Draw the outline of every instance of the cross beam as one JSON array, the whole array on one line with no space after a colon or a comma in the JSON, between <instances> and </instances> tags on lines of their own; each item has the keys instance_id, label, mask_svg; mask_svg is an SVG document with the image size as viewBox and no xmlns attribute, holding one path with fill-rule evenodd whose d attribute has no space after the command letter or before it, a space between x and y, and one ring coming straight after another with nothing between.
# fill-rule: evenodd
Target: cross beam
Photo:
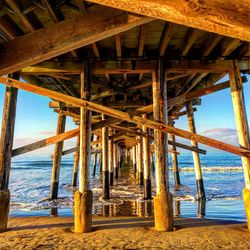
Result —
<instances>
[{"instance_id":1,"label":"cross beam","mask_svg":"<svg viewBox=\"0 0 250 250\"><path fill-rule=\"evenodd\" d=\"M238 147L225 143L203 136L164 124L144 118L140 117L136 115L133 116L126 112L121 111L106 107L102 105L91 102L86 100L80 99L43 88L37 86L12 79L4 77L0 77L0 82L10 87L14 87L44 96L66 103L73 104L79 107L82 107L88 110L93 111L100 113L129 122L137 124L141 126L145 125L149 128L157 130L160 130L165 133L170 133L183 138L197 142L215 148L232 153L237 155L242 156L250 157L250 150Z\"/></svg>"}]
</instances>

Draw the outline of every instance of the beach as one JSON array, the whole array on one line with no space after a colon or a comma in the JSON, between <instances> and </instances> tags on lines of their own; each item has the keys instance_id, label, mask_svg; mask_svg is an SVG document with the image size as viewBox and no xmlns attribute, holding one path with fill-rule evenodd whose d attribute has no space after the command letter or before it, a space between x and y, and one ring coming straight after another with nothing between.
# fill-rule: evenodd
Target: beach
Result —
<instances>
[{"instance_id":1,"label":"beach","mask_svg":"<svg viewBox=\"0 0 250 250\"><path fill-rule=\"evenodd\" d=\"M222 249L250 249L250 235L246 228L246 224L234 221L180 218L175 220L175 232L155 232L153 228L153 218L123 217L102 217L94 216L93 221L93 232L85 234L73 233L73 217L40 217L11 217L9 221L9 228L7 232L1 233L0 242L1 249Z\"/></svg>"},{"instance_id":2,"label":"beach","mask_svg":"<svg viewBox=\"0 0 250 250\"><path fill-rule=\"evenodd\" d=\"M93 232L86 234L74 233L73 208L73 190L70 184L73 159L64 159L61 168L61 175L59 187L59 199L55 201L48 201L50 179L51 161L43 159L17 159L12 164L11 180L10 185L12 195L10 217L7 232L1 233L0 244L0 249L172 249L217 249L221 248L234 249L250 249L249 233L246 228L245 212L241 195L241 191L243 184L243 173L240 167L240 159L236 157L214 156L201 159L204 169L204 178L206 187L207 201L201 204L197 201L195 179L191 156L181 156L179 160L181 172L180 173L182 185L178 190L173 189L173 175L170 171L171 190L174 195L174 212L175 218L174 232L167 232L163 233L154 231L153 208L152 201L143 201L143 189L136 184L132 168L121 168L119 178L115 181L111 191L111 198L108 202L101 199L102 189L102 184L98 170L95 177L91 177L91 185L94 195L94 200L92 212L93 216ZM153 184L154 186L154 176L152 175ZM18 181L20 185L14 185Z\"/></svg>"}]
</instances>

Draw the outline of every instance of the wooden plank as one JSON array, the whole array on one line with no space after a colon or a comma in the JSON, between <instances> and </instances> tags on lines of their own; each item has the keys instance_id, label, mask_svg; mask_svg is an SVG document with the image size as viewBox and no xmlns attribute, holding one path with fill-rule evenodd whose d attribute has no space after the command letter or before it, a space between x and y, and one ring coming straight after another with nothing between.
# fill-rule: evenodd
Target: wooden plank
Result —
<instances>
[{"instance_id":1,"label":"wooden plank","mask_svg":"<svg viewBox=\"0 0 250 250\"><path fill-rule=\"evenodd\" d=\"M220 83L213 86L196 90L193 91L183 95L178 96L174 98L170 98L168 101L168 106L178 105L190 100L207 95L213 93L217 92L219 91L230 87L230 81L226 81L221 83ZM245 76L241 78L243 82L247 82L247 78Z\"/></svg>"},{"instance_id":2,"label":"wooden plank","mask_svg":"<svg viewBox=\"0 0 250 250\"><path fill-rule=\"evenodd\" d=\"M139 36L138 51L138 57L142 57L143 55L144 47L146 36L146 34L145 25L141 25L140 27Z\"/></svg>"},{"instance_id":3,"label":"wooden plank","mask_svg":"<svg viewBox=\"0 0 250 250\"><path fill-rule=\"evenodd\" d=\"M115 41L116 47L117 57L120 58L121 58L122 54L121 38L120 34L116 34L118 35L115 35Z\"/></svg>"},{"instance_id":4,"label":"wooden plank","mask_svg":"<svg viewBox=\"0 0 250 250\"><path fill-rule=\"evenodd\" d=\"M160 44L159 51L160 56L164 56L168 45L172 36L174 30L173 29L174 25L170 23L166 23L162 35Z\"/></svg>"},{"instance_id":5,"label":"wooden plank","mask_svg":"<svg viewBox=\"0 0 250 250\"><path fill-rule=\"evenodd\" d=\"M93 44L92 42L92 47L95 57L100 58L100 54L99 49L96 42L94 42Z\"/></svg>"},{"instance_id":6,"label":"wooden plank","mask_svg":"<svg viewBox=\"0 0 250 250\"><path fill-rule=\"evenodd\" d=\"M186 74L190 74L206 72L207 73L226 73L232 70L232 60L227 60L223 61L221 60L213 61L191 60L183 60L179 61L175 60L169 60L165 70L169 73L174 73L183 75ZM112 74L120 74L131 73L135 74L146 73L151 73L157 64L157 60L141 61L137 61L135 68L130 61L132 60L123 60L121 64L117 64L117 62L113 60L99 60L91 63L91 70L93 74L101 75ZM36 65L25 67L21 71L23 75L32 74L49 74L53 73L74 74L81 74L81 65L77 62L71 61L58 62L48 61ZM240 60L239 65L241 70L246 70L246 66L249 60ZM110 82L110 76L108 76L109 80Z\"/></svg>"},{"instance_id":7,"label":"wooden plank","mask_svg":"<svg viewBox=\"0 0 250 250\"><path fill-rule=\"evenodd\" d=\"M29 84L24 83L16 80L4 77L0 77L0 82L10 87L14 87L25 90L30 92L39 94L62 102L71 104L75 105L79 107L83 107L86 109L104 114L115 118L119 121L119 120L123 120L140 125L147 125L148 128L161 130L165 133L171 133L177 136L198 142L202 143L202 144L222 150L241 156L250 156L250 151L248 150L231 145L200 135L191 133L187 131L169 126L158 122L147 119L118 110L110 108L84 100L62 94L36 86Z\"/></svg>"},{"instance_id":8,"label":"wooden plank","mask_svg":"<svg viewBox=\"0 0 250 250\"><path fill-rule=\"evenodd\" d=\"M30 22L27 18L22 12L19 7L16 1L12 0L6 0L6 1L11 8L21 20L23 24L25 27L25 29L29 32L34 32L35 30Z\"/></svg>"},{"instance_id":9,"label":"wooden plank","mask_svg":"<svg viewBox=\"0 0 250 250\"><path fill-rule=\"evenodd\" d=\"M232 70L232 61L229 60L225 61L220 61L222 60L208 62L184 60L185 61L172 61L165 67L167 67L166 72L168 73L172 72L177 73L179 72L184 73L192 72L190 73L224 73L229 71Z\"/></svg>"},{"instance_id":10,"label":"wooden plank","mask_svg":"<svg viewBox=\"0 0 250 250\"><path fill-rule=\"evenodd\" d=\"M199 30L197 29L191 29L193 28L189 29L183 41L182 50L181 54L183 55L181 56L186 56L194 43L197 38L199 34Z\"/></svg>"},{"instance_id":11,"label":"wooden plank","mask_svg":"<svg viewBox=\"0 0 250 250\"><path fill-rule=\"evenodd\" d=\"M1 17L0 20L0 29L5 35L8 40L12 40L13 39L17 36L21 35L22 33L12 22L8 21L5 17Z\"/></svg>"},{"instance_id":12,"label":"wooden plank","mask_svg":"<svg viewBox=\"0 0 250 250\"><path fill-rule=\"evenodd\" d=\"M195 1L197 2L181 0L180 1L164 0L166 1L158 0L143 0L139 1L135 0L90 0L91 2L135 13L152 17L158 19L160 19L187 26L223 35L236 38L247 41L250 41L250 26L249 22L250 4L249 0L243 2L239 0L232 1L230 0L213 0Z\"/></svg>"},{"instance_id":13,"label":"wooden plank","mask_svg":"<svg viewBox=\"0 0 250 250\"><path fill-rule=\"evenodd\" d=\"M120 33L133 28L139 25L152 21L151 18L140 17L132 16L117 10L111 10L104 8L106 9L101 9L97 12L86 15L79 15L61 22L55 24L47 28L41 29L26 35L18 37L10 41L5 44L5 60L1 60L0 65L0 75L6 74L43 61L93 43L97 41Z\"/></svg>"},{"instance_id":14,"label":"wooden plank","mask_svg":"<svg viewBox=\"0 0 250 250\"><path fill-rule=\"evenodd\" d=\"M222 36L215 34L210 34L210 37L209 37L207 42L203 50L202 55L203 57L204 55L204 57L209 55L220 41L223 39L223 36Z\"/></svg>"}]
</instances>

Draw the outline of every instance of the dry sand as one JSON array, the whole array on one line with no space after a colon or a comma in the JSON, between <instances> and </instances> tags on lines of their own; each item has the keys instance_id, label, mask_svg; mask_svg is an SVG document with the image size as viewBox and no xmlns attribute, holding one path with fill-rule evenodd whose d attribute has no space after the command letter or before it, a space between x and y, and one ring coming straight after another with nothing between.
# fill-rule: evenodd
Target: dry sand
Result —
<instances>
[{"instance_id":1,"label":"dry sand","mask_svg":"<svg viewBox=\"0 0 250 250\"><path fill-rule=\"evenodd\" d=\"M153 231L153 218L119 217L106 218L102 217L95 217L93 232L86 234L77 234L72 232L73 226L73 218L63 217L20 217L18 218L10 218L8 231L0 234L0 249L217 249L221 248L230 249L250 249L250 232L247 231L246 224L241 224L236 222L213 220L189 219L175 219L175 231L168 233L161 233Z\"/></svg>"}]
</instances>

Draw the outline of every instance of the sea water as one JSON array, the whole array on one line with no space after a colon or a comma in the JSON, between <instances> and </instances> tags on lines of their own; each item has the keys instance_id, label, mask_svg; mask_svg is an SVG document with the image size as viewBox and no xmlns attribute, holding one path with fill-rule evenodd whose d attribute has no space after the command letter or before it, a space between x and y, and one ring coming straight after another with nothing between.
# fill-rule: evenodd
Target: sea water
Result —
<instances>
[{"instance_id":1,"label":"sea water","mask_svg":"<svg viewBox=\"0 0 250 250\"><path fill-rule=\"evenodd\" d=\"M246 220L242 198L242 190L244 186L244 177L240 157L228 154L211 153L207 155L201 155L201 163L203 171L203 177L207 200L205 204L200 204L197 200L197 195L195 175L192 156L191 154L182 154L178 156L181 184L181 189L174 190L173 175L172 171L170 171L170 183L171 191L174 196L174 208L175 216L190 217L202 216L209 218L230 219L244 221ZM17 157L12 160L10 179L11 201L11 216L44 215L55 214L72 216L73 196L74 190L71 185L73 162L73 158L63 158L61 163L58 200L54 201L48 201L50 189L52 162L50 158L45 158ZM136 185L133 170L121 170L119 179L114 181L114 185L111 190L111 197L110 201L105 201L101 199L102 191L102 186L98 164L97 167L96 176L92 178L92 160L91 162L91 186L94 196L93 213L99 215L112 216L121 215L150 216L152 213L152 202L143 200L143 189ZM154 176L152 172L153 195L155 192L155 185ZM169 162L169 168L172 169L170 157Z\"/></svg>"}]
</instances>

